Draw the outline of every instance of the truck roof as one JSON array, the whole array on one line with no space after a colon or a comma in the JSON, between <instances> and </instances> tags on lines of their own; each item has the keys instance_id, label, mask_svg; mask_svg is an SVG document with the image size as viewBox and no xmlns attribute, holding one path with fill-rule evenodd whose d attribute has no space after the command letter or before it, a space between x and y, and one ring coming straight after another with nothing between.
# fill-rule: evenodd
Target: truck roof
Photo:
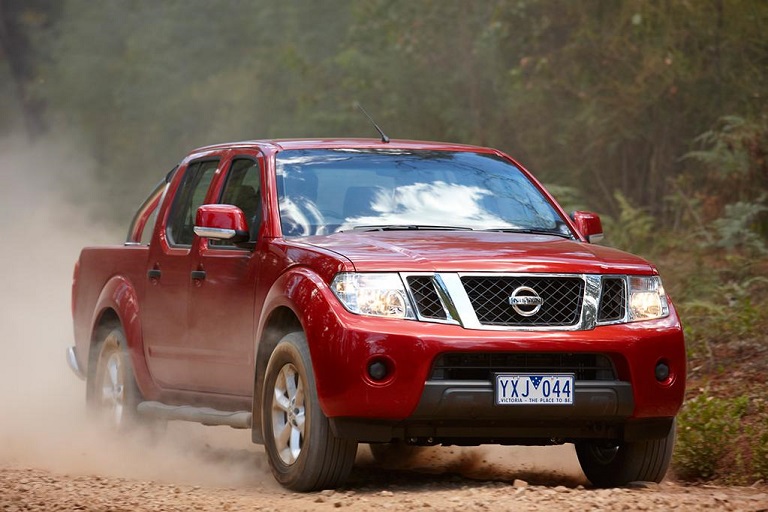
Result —
<instances>
[{"instance_id":1,"label":"truck roof","mask_svg":"<svg viewBox=\"0 0 768 512\"><path fill-rule=\"evenodd\" d=\"M196 148L195 152L230 148L234 147L245 148L270 148L275 151L294 149L305 149L362 148L369 149L373 148L382 149L387 148L433 150L446 150L497 153L496 149L478 146L445 142L438 142L396 139L383 143L381 139L367 138L310 138L306 139L264 139L222 143Z\"/></svg>"}]
</instances>

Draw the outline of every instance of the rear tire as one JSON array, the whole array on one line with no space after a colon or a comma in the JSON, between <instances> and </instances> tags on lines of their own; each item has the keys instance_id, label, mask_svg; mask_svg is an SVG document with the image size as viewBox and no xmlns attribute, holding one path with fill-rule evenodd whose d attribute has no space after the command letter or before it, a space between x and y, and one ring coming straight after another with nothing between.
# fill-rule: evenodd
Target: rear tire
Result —
<instances>
[{"instance_id":1,"label":"rear tire","mask_svg":"<svg viewBox=\"0 0 768 512\"><path fill-rule=\"evenodd\" d=\"M337 487L346 480L354 462L357 446L357 442L335 437L331 429L330 424L319 405L309 350L304 333L294 332L283 337L271 355L266 369L262 399L262 429L269 465L276 480L282 485L294 491L305 492Z\"/></svg>"},{"instance_id":2,"label":"rear tire","mask_svg":"<svg viewBox=\"0 0 768 512\"><path fill-rule=\"evenodd\" d=\"M585 441L576 443L576 452L583 471L591 483L597 487L611 487L622 486L634 481L640 481L661 482L666 474L673 452L675 436L675 423L674 421L668 435L664 438L644 441L630 442L600 441Z\"/></svg>"},{"instance_id":3,"label":"rear tire","mask_svg":"<svg viewBox=\"0 0 768 512\"><path fill-rule=\"evenodd\" d=\"M86 389L86 402L88 407L98 420L113 430L122 432L134 428L139 422L137 407L142 398L135 380L124 334L120 328L113 328L102 341L93 347L88 367Z\"/></svg>"}]
</instances>

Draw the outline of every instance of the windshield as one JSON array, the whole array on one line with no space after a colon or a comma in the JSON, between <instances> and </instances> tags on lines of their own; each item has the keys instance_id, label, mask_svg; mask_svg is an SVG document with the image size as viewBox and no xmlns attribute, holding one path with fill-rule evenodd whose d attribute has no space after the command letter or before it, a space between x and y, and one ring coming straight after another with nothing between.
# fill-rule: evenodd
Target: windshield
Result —
<instances>
[{"instance_id":1,"label":"windshield","mask_svg":"<svg viewBox=\"0 0 768 512\"><path fill-rule=\"evenodd\" d=\"M398 229L462 229L540 232L571 237L571 233L555 209L517 167L496 155L465 152L425 150L309 149L284 151L277 155L278 198L283 235L288 237L324 234L352 230Z\"/></svg>"}]
</instances>

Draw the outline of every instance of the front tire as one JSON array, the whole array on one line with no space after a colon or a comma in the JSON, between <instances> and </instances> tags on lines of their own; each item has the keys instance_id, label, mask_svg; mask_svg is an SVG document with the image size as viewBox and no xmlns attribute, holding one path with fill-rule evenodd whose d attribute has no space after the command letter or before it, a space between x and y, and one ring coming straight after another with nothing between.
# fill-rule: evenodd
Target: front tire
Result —
<instances>
[{"instance_id":1,"label":"front tire","mask_svg":"<svg viewBox=\"0 0 768 512\"><path fill-rule=\"evenodd\" d=\"M584 441L576 443L576 452L583 471L591 483L597 487L611 487L622 486L634 481L640 481L661 482L666 474L672 457L675 437L675 422L673 422L670 431L665 438L633 442Z\"/></svg>"},{"instance_id":2,"label":"front tire","mask_svg":"<svg viewBox=\"0 0 768 512\"><path fill-rule=\"evenodd\" d=\"M309 350L304 333L294 332L283 337L271 355L267 366L261 403L265 449L272 472L277 481L288 489L305 492L337 487L345 481L353 465L357 447L357 442L335 437L331 429L330 424L319 405Z\"/></svg>"}]
</instances>

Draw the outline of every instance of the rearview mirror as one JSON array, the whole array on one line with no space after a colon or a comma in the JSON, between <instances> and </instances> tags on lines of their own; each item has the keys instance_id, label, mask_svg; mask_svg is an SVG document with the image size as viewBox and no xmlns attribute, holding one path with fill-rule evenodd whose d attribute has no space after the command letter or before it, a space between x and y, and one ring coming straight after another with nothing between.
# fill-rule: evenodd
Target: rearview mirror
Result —
<instances>
[{"instance_id":1,"label":"rearview mirror","mask_svg":"<svg viewBox=\"0 0 768 512\"><path fill-rule=\"evenodd\" d=\"M249 233L243 211L236 206L223 204L209 204L200 206L197 210L194 229L194 233L199 236L215 240L229 241L235 243L245 242L249 240Z\"/></svg>"},{"instance_id":2,"label":"rearview mirror","mask_svg":"<svg viewBox=\"0 0 768 512\"><path fill-rule=\"evenodd\" d=\"M597 214L585 211L576 211L571 214L571 217L582 236L590 243L595 243L603 239L603 230L600 218Z\"/></svg>"}]
</instances>

